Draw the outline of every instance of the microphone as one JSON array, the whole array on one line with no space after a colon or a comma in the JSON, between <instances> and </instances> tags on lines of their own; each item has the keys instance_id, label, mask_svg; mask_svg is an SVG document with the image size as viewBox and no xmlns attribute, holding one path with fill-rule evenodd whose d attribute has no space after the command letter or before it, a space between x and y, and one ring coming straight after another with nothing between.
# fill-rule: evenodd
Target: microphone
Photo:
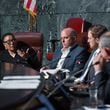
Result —
<instances>
[{"instance_id":1,"label":"microphone","mask_svg":"<svg viewBox=\"0 0 110 110\"><path fill-rule=\"evenodd\" d=\"M82 69L80 70L75 72L75 74L72 70L71 74L74 73L71 77L74 75L75 76L79 75L79 73L83 72L84 69Z\"/></svg>"},{"instance_id":2,"label":"microphone","mask_svg":"<svg viewBox=\"0 0 110 110\"><path fill-rule=\"evenodd\" d=\"M74 82L75 79L78 79L73 75L71 75L66 78L58 82L56 82L55 86L56 86L47 96L48 98L53 94L57 91L55 90L58 90L60 88L61 88L61 89L64 93L64 95L65 93L67 97L69 94L70 93L68 93L62 88L60 87L66 83L65 82L69 80L71 78L72 78ZM75 75L78 74L84 70L82 69L74 73Z\"/></svg>"},{"instance_id":3,"label":"microphone","mask_svg":"<svg viewBox=\"0 0 110 110\"><path fill-rule=\"evenodd\" d=\"M59 83L63 83L67 81L71 81L70 82L75 80L76 79L78 78L74 76L82 72L84 70L82 69L78 71L77 71L72 75L70 75L66 78L62 80L55 84L58 85ZM71 71L70 73L72 73Z\"/></svg>"}]
</instances>

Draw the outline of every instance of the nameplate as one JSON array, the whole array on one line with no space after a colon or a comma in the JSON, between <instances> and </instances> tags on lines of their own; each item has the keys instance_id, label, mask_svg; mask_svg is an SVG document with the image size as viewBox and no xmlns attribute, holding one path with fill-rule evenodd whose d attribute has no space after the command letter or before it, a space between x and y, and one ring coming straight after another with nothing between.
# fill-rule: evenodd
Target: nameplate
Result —
<instances>
[{"instance_id":1,"label":"nameplate","mask_svg":"<svg viewBox=\"0 0 110 110\"><path fill-rule=\"evenodd\" d=\"M41 81L40 80L40 76L7 76L3 77L3 80L1 80L0 85L0 89L37 89Z\"/></svg>"}]
</instances>

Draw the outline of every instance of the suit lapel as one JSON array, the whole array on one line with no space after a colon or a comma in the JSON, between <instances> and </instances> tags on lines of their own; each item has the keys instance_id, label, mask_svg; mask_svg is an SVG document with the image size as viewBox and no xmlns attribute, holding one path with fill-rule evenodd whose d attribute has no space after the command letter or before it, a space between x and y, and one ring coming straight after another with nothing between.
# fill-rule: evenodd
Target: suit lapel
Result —
<instances>
[{"instance_id":1,"label":"suit lapel","mask_svg":"<svg viewBox=\"0 0 110 110\"><path fill-rule=\"evenodd\" d=\"M89 63L95 51L94 49L91 53L91 54L84 67L84 72L86 70Z\"/></svg>"},{"instance_id":2,"label":"suit lapel","mask_svg":"<svg viewBox=\"0 0 110 110\"><path fill-rule=\"evenodd\" d=\"M67 58L65 60L63 65L62 68L65 68L67 64L68 65L69 62L69 59L71 59L71 55L73 58L74 56L72 56L72 53L74 53L73 51L76 51L75 48L78 46L78 44L75 44L71 47L70 52L68 53ZM72 53L71 53L72 52Z\"/></svg>"}]
</instances>

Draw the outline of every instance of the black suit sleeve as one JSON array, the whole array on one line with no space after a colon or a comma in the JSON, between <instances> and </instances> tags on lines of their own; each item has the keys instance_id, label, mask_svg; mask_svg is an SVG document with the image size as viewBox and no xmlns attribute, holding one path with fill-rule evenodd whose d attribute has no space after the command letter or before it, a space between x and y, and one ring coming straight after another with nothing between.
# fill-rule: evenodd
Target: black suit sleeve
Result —
<instances>
[{"instance_id":1,"label":"black suit sleeve","mask_svg":"<svg viewBox=\"0 0 110 110\"><path fill-rule=\"evenodd\" d=\"M96 75L94 75L94 77L95 83L98 89L98 94L100 98L103 98L105 94L105 87L107 79L107 74L104 73L106 72L100 72Z\"/></svg>"}]
</instances>

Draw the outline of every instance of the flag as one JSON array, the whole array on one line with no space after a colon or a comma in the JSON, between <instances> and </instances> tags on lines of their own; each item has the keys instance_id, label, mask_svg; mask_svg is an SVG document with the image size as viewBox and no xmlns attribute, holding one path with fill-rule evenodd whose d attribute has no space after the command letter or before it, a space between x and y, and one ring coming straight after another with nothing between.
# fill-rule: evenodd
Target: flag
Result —
<instances>
[{"instance_id":1,"label":"flag","mask_svg":"<svg viewBox=\"0 0 110 110\"><path fill-rule=\"evenodd\" d=\"M26 10L33 16L31 17L35 17L37 14L37 9L36 0L24 0L24 6L23 6L25 10Z\"/></svg>"}]
</instances>

